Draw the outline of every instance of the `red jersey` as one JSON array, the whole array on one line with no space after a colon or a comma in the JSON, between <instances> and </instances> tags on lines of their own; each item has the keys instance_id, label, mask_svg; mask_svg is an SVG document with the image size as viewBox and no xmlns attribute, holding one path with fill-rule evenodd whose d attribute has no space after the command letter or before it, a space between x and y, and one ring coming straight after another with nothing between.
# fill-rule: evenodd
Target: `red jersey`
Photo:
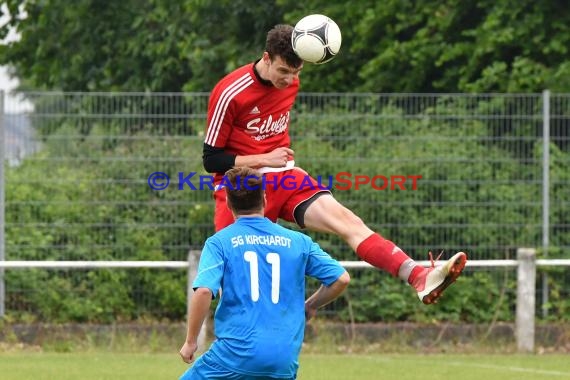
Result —
<instances>
[{"instance_id":1,"label":"red jersey","mask_svg":"<svg viewBox=\"0 0 570 380\"><path fill-rule=\"evenodd\" d=\"M207 125L205 143L216 148L223 148L227 153L239 155L250 155L267 153L279 147L289 147L290 139L288 130L290 118L290 111L293 105L299 89L299 79L295 79L291 85L284 89L278 89L271 85L266 84L254 73L254 63L240 67L221 79L211 92L208 106Z\"/></svg>"},{"instance_id":2,"label":"red jersey","mask_svg":"<svg viewBox=\"0 0 570 380\"><path fill-rule=\"evenodd\" d=\"M222 148L227 153L239 155L251 155L268 153L279 147L290 147L289 129L290 113L299 90L299 79L295 78L290 86L284 89L278 89L264 81L254 72L254 63L237 69L221 79L211 92L209 100L205 144L217 148ZM269 179L269 183L280 183L284 177L294 180L296 184L304 183L305 187L289 189L266 185L267 202L264 210L267 217L274 221L280 218L295 223L295 210L299 205L315 196L315 194L329 191L321 189L317 182L301 169L294 166L294 161L292 156L284 167L264 167L256 169ZM226 193L220 188L213 192L216 205L214 221L217 231L232 223L234 218L226 203ZM216 173L214 183L220 182L224 173Z\"/></svg>"}]
</instances>

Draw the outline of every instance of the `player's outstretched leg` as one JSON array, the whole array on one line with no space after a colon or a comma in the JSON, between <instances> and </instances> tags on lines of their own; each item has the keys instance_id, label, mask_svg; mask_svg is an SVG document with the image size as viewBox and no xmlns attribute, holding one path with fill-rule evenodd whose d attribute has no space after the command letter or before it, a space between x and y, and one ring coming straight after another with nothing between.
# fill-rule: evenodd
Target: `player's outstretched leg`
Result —
<instances>
[{"instance_id":1,"label":"player's outstretched leg","mask_svg":"<svg viewBox=\"0 0 570 380\"><path fill-rule=\"evenodd\" d=\"M416 290L419 298L424 304L432 304L437 302L444 290L456 280L462 272L467 262L467 255L463 252L458 252L447 261L436 266L435 264L441 255L441 254L434 260L430 251L430 259L432 263L431 267L418 274L414 279L411 284Z\"/></svg>"},{"instance_id":2,"label":"player's outstretched leg","mask_svg":"<svg viewBox=\"0 0 570 380\"><path fill-rule=\"evenodd\" d=\"M456 254L451 259L439 266L434 265L430 268L424 268L412 259L392 241L386 239L366 226L360 218L340 203L331 194L327 193L312 200L304 212L301 226L314 231L333 233L343 238L355 252L359 258L377 268L383 270L413 286L416 290L421 301L426 304L431 304L436 302L447 287L454 282L461 273L467 261L467 255L462 252ZM294 218L299 224L299 218Z\"/></svg>"},{"instance_id":3,"label":"player's outstretched leg","mask_svg":"<svg viewBox=\"0 0 570 380\"><path fill-rule=\"evenodd\" d=\"M433 304L438 300L445 289L454 282L461 273L465 266L467 259L467 255L462 252L456 254L446 262L443 262L436 266L431 253L430 258L432 265L429 269L422 267L392 242L382 237L378 234L374 233L358 245L356 252L360 258L372 265L402 279L415 288L421 301L425 304ZM440 254L435 261L439 260Z\"/></svg>"}]
</instances>

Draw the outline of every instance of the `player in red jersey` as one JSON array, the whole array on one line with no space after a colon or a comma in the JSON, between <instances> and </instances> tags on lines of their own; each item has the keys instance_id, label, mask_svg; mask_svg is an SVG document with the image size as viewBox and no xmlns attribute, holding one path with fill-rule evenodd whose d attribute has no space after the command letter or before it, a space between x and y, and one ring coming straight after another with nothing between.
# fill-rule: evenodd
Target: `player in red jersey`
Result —
<instances>
[{"instance_id":1,"label":"player in red jersey","mask_svg":"<svg viewBox=\"0 0 570 380\"><path fill-rule=\"evenodd\" d=\"M303 62L294 52L291 45L292 26L286 25L277 25L267 33L265 52L260 59L235 70L220 80L211 93L208 107L207 128L203 151L203 163L206 170L215 174L215 184L220 184L226 171L235 166L247 166L258 169L265 177L267 202L265 216L274 221L281 218L310 230L332 233L341 236L361 259L406 281L415 288L421 301L427 305L436 302L442 293L461 274L468 257L461 251L441 265L425 268L419 265L391 241L374 232L356 215L336 200L328 189L320 188L318 182L294 164L294 151L290 149L289 125L290 113L299 89L299 75L303 67ZM214 221L216 232L233 222L232 214L226 205L225 192L218 189L213 192L216 204ZM308 186L279 186L286 177L290 183L303 184Z\"/></svg>"}]
</instances>

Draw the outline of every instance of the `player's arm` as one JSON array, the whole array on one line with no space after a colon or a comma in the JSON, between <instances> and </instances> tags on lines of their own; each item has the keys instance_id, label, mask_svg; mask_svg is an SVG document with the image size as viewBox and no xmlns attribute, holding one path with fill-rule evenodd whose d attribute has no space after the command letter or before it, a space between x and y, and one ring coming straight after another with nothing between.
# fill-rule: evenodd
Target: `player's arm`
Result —
<instances>
[{"instance_id":1,"label":"player's arm","mask_svg":"<svg viewBox=\"0 0 570 380\"><path fill-rule=\"evenodd\" d=\"M346 271L334 282L330 286L320 285L322 286L305 301L305 309L306 319L308 320L315 316L318 309L328 304L338 297L347 287L350 281L350 275Z\"/></svg>"},{"instance_id":2,"label":"player's arm","mask_svg":"<svg viewBox=\"0 0 570 380\"><path fill-rule=\"evenodd\" d=\"M247 166L252 168L269 167L284 167L289 157L294 155L294 151L286 147L280 147L268 153L255 155L237 155L228 153L222 148L218 148L204 143L203 150L203 165L206 171L212 173L224 173L235 166Z\"/></svg>"},{"instance_id":3,"label":"player's arm","mask_svg":"<svg viewBox=\"0 0 570 380\"><path fill-rule=\"evenodd\" d=\"M328 304L340 295L346 288L350 281L350 277L347 271L335 260L327 253L322 250L318 244L312 241L309 237L304 236L307 246L308 259L304 274L318 279L321 283L321 287L305 301L305 309L306 319L308 320L315 316L318 309Z\"/></svg>"},{"instance_id":4,"label":"player's arm","mask_svg":"<svg viewBox=\"0 0 570 380\"><path fill-rule=\"evenodd\" d=\"M209 312L212 298L212 293L210 289L198 287L192 296L188 311L187 326L187 333L186 340L183 346L180 350L180 354L184 362L189 363L194 359L194 354L197 349L197 342L203 323Z\"/></svg>"}]
</instances>

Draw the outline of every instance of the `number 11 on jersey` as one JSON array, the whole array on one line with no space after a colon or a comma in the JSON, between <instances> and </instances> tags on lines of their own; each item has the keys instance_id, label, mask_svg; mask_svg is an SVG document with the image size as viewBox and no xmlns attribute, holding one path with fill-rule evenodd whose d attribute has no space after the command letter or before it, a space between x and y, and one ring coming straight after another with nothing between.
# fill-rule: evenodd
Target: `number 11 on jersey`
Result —
<instances>
[{"instance_id":1,"label":"number 11 on jersey","mask_svg":"<svg viewBox=\"0 0 570 380\"><path fill-rule=\"evenodd\" d=\"M268 253L265 258L267 263L271 266L271 299L274 305L279 302L280 282L280 256L276 253ZM258 255L253 251L246 251L244 254L244 260L250 264L250 281L251 297L252 301L257 302L260 294L259 289L259 276Z\"/></svg>"}]
</instances>

